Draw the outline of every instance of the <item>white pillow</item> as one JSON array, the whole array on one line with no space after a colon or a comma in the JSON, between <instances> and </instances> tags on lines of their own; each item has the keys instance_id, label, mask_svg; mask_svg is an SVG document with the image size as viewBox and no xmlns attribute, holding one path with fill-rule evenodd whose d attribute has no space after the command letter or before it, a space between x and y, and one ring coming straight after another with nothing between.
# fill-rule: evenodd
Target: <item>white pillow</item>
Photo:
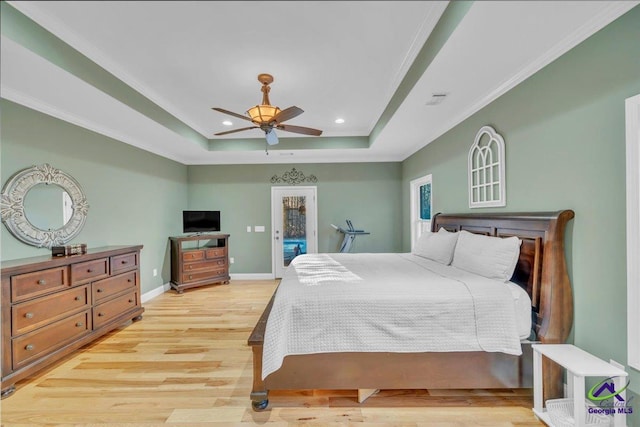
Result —
<instances>
[{"instance_id":1,"label":"white pillow","mask_svg":"<svg viewBox=\"0 0 640 427\"><path fill-rule=\"evenodd\" d=\"M450 233L441 228L438 233L429 232L423 233L415 244L412 253L419 256L447 265L451 263L453 257L454 251L458 237L458 233Z\"/></svg>"},{"instance_id":2,"label":"white pillow","mask_svg":"<svg viewBox=\"0 0 640 427\"><path fill-rule=\"evenodd\" d=\"M464 270L486 277L503 281L509 281L513 273L519 257L521 240L514 236L506 238L494 237L475 234L462 230L459 235L451 265Z\"/></svg>"}]
</instances>

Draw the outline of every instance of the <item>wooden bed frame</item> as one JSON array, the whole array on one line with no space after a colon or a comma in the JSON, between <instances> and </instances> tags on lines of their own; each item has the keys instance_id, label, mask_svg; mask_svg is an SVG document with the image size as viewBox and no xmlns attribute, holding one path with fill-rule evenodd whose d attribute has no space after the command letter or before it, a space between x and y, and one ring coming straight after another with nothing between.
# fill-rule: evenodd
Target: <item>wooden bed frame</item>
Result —
<instances>
[{"instance_id":1,"label":"wooden bed frame","mask_svg":"<svg viewBox=\"0 0 640 427\"><path fill-rule=\"evenodd\" d=\"M379 353L329 353L286 356L281 367L262 380L263 341L266 324L273 302L272 298L247 341L253 352L253 387L250 396L254 410L264 410L268 404L268 391L276 389L446 389L532 388L532 343L565 343L573 323L573 306L571 286L567 272L564 250L564 234L566 223L575 216L572 210L555 212L470 214L435 215L432 221L433 232L442 227L450 231L466 230L470 232L502 237L517 236L522 240L521 252L512 280L527 291L532 301L534 339L522 342L522 356L483 352ZM545 399L562 395L562 372L560 367L545 359L543 369Z\"/></svg>"}]
</instances>

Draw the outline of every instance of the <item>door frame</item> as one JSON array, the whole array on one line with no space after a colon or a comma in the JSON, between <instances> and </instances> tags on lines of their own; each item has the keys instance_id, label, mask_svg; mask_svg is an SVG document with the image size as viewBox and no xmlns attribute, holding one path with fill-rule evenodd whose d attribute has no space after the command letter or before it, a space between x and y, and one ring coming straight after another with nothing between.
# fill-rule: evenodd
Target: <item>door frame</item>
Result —
<instances>
[{"instance_id":1,"label":"door frame","mask_svg":"<svg viewBox=\"0 0 640 427\"><path fill-rule=\"evenodd\" d=\"M276 254L277 248L275 236L276 220L275 210L274 209L276 200L276 191L310 190L313 192L314 202L314 214L312 219L313 235L315 237L312 242L307 241L307 253L318 253L318 207L317 186L271 186L271 237L272 249L271 253L272 263L272 274L273 278L276 278Z\"/></svg>"}]
</instances>

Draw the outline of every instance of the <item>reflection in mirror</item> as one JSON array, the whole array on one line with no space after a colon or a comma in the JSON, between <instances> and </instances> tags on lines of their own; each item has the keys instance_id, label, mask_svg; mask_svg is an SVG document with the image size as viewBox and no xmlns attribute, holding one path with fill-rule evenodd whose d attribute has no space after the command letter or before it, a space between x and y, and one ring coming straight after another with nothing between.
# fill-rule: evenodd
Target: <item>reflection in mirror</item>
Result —
<instances>
[{"instance_id":1,"label":"reflection in mirror","mask_svg":"<svg viewBox=\"0 0 640 427\"><path fill-rule=\"evenodd\" d=\"M64 215L64 196L69 197L63 188L55 184L49 184L41 183L32 187L27 193L24 199L24 213L28 220L36 227L42 230L56 230L65 225L69 218L65 220Z\"/></svg>"}]
</instances>

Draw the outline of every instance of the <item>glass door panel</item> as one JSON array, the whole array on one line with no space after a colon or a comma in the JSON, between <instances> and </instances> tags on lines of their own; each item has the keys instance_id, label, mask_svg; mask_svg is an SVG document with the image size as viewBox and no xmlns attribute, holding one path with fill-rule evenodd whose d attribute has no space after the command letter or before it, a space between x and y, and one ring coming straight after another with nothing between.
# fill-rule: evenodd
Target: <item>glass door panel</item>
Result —
<instances>
[{"instance_id":1,"label":"glass door panel","mask_svg":"<svg viewBox=\"0 0 640 427\"><path fill-rule=\"evenodd\" d=\"M282 196L283 232L283 258L285 268L298 255L307 253L306 205L306 196Z\"/></svg>"}]
</instances>

